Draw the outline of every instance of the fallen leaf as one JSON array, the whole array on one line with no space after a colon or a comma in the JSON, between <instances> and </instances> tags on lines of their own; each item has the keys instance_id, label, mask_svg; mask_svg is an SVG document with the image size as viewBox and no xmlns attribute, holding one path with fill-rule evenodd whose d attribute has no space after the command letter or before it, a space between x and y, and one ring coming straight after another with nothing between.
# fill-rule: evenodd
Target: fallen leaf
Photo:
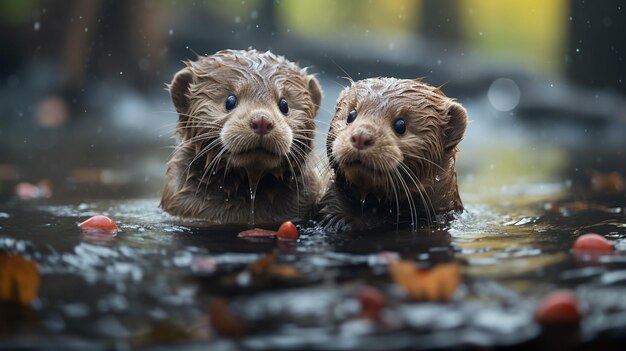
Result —
<instances>
[{"instance_id":1,"label":"fallen leaf","mask_svg":"<svg viewBox=\"0 0 626 351\"><path fill-rule=\"evenodd\" d=\"M25 305L30 304L36 296L40 282L40 275L37 265L31 261L24 258L20 255L14 253L0 252L0 302L19 303Z\"/></svg>"},{"instance_id":2,"label":"fallen leaf","mask_svg":"<svg viewBox=\"0 0 626 351\"><path fill-rule=\"evenodd\" d=\"M238 234L238 237L246 238L247 237L275 237L278 233L275 231L258 228L255 228L243 231Z\"/></svg>"},{"instance_id":3,"label":"fallen leaf","mask_svg":"<svg viewBox=\"0 0 626 351\"><path fill-rule=\"evenodd\" d=\"M190 267L192 271L196 272L207 273L211 273L217 270L218 265L216 260L211 257L195 257L191 263Z\"/></svg>"},{"instance_id":4,"label":"fallen leaf","mask_svg":"<svg viewBox=\"0 0 626 351\"><path fill-rule=\"evenodd\" d=\"M271 265L268 270L269 274L274 277L287 278L295 278L299 277L303 275L303 273L294 267L287 265Z\"/></svg>"},{"instance_id":5,"label":"fallen leaf","mask_svg":"<svg viewBox=\"0 0 626 351\"><path fill-rule=\"evenodd\" d=\"M623 191L625 189L625 183L624 179L621 174L617 172L605 173L598 172L594 171L591 176L591 181L592 189L597 192L616 192Z\"/></svg>"},{"instance_id":6,"label":"fallen leaf","mask_svg":"<svg viewBox=\"0 0 626 351\"><path fill-rule=\"evenodd\" d=\"M394 282L402 288L406 292L408 296L415 300L438 301L446 301L450 300L460 284L460 267L458 263L454 262L439 265L433 268L427 270L417 268L414 262L405 260L389 264L388 268Z\"/></svg>"},{"instance_id":7,"label":"fallen leaf","mask_svg":"<svg viewBox=\"0 0 626 351\"><path fill-rule=\"evenodd\" d=\"M358 294L358 297L361 309L361 318L373 321L379 321L381 317L381 312L385 305L385 300L383 295L377 288L366 286L361 288Z\"/></svg>"},{"instance_id":8,"label":"fallen leaf","mask_svg":"<svg viewBox=\"0 0 626 351\"><path fill-rule=\"evenodd\" d=\"M210 323L214 330L221 336L237 338L245 335L246 329L244 323L230 311L226 300L222 298L211 298L209 305Z\"/></svg>"},{"instance_id":9,"label":"fallen leaf","mask_svg":"<svg viewBox=\"0 0 626 351\"><path fill-rule=\"evenodd\" d=\"M257 260L249 265L247 269L250 273L257 275L261 275L267 273L270 266L276 261L278 257L277 253L273 253L262 257Z\"/></svg>"},{"instance_id":10,"label":"fallen leaf","mask_svg":"<svg viewBox=\"0 0 626 351\"><path fill-rule=\"evenodd\" d=\"M261 279L270 277L287 278L296 278L304 275L301 271L292 266L283 264L277 264L278 255L276 252L262 257L248 266L247 270L257 279Z\"/></svg>"},{"instance_id":11,"label":"fallen leaf","mask_svg":"<svg viewBox=\"0 0 626 351\"><path fill-rule=\"evenodd\" d=\"M181 343L193 339L194 335L184 327L179 325L173 324L167 321L155 321L144 334L135 336L131 340L135 345L133 346L152 345L159 345Z\"/></svg>"}]
</instances>

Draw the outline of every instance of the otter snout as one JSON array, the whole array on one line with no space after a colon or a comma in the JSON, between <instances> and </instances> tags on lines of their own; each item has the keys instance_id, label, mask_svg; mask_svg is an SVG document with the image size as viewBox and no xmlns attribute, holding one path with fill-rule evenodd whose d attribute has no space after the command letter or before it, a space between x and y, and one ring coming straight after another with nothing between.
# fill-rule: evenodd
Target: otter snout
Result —
<instances>
[{"instance_id":1,"label":"otter snout","mask_svg":"<svg viewBox=\"0 0 626 351\"><path fill-rule=\"evenodd\" d=\"M255 114L251 119L249 124L254 133L262 136L269 133L274 127L274 125L270 117L264 114Z\"/></svg>"},{"instance_id":2,"label":"otter snout","mask_svg":"<svg viewBox=\"0 0 626 351\"><path fill-rule=\"evenodd\" d=\"M374 136L370 132L366 131L357 131L353 133L350 139L352 146L359 150L364 150L375 144L375 140Z\"/></svg>"}]
</instances>

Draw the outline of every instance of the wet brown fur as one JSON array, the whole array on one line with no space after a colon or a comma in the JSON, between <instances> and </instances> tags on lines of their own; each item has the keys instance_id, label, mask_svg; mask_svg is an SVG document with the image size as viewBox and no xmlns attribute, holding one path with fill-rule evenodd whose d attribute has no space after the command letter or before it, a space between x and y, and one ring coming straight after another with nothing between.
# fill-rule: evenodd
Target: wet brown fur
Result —
<instances>
[{"instance_id":1,"label":"wet brown fur","mask_svg":"<svg viewBox=\"0 0 626 351\"><path fill-rule=\"evenodd\" d=\"M455 158L467 124L467 113L461 105L444 95L439 88L422 83L420 79L414 80L387 78L373 78L355 82L340 94L327 138L327 153L334 178L321 201L321 211L322 225L334 230L351 229L360 229L405 221L426 220L432 223L438 215L464 211L458 191ZM356 133L366 133L373 137L374 145L361 150L353 146L349 138ZM393 122L402 117L406 123L406 132L400 135L394 131ZM347 123L348 114L353 109L357 111L357 118L351 123Z\"/></svg>"},{"instance_id":2,"label":"wet brown fur","mask_svg":"<svg viewBox=\"0 0 626 351\"><path fill-rule=\"evenodd\" d=\"M314 120L321 100L321 90L315 77L283 57L268 52L223 50L213 55L186 62L186 67L177 73L168 87L179 118L176 131L179 141L168 164L161 206L165 211L177 216L199 218L215 223L248 223L250 216L251 189L258 180L255 202L254 223L269 223L306 218L311 215L312 207L318 199L321 186L312 151L315 126ZM255 134L250 126L252 118L261 115L273 122L273 129L266 135ZM234 94L239 102L230 112L226 110L225 101L230 94ZM281 97L287 99L289 110L285 116L277 106Z\"/></svg>"}]
</instances>

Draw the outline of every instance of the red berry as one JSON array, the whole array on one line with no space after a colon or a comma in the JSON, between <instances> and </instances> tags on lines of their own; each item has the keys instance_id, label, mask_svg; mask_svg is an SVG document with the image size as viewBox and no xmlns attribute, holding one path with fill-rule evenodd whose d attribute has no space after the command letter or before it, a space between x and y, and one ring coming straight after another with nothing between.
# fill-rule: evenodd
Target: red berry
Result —
<instances>
[{"instance_id":1,"label":"red berry","mask_svg":"<svg viewBox=\"0 0 626 351\"><path fill-rule=\"evenodd\" d=\"M544 326L574 326L579 324L581 316L576 296L570 290L558 290L549 294L540 302L535 311L535 320L540 324Z\"/></svg>"},{"instance_id":2,"label":"red berry","mask_svg":"<svg viewBox=\"0 0 626 351\"><path fill-rule=\"evenodd\" d=\"M277 235L279 239L284 240L297 240L299 236L298 231L295 225L290 221L285 221L287 222L282 223L278 230L278 231Z\"/></svg>"},{"instance_id":3,"label":"red berry","mask_svg":"<svg viewBox=\"0 0 626 351\"><path fill-rule=\"evenodd\" d=\"M119 229L113 220L106 216L100 215L96 215L77 225L84 229L94 229L108 231L116 231Z\"/></svg>"},{"instance_id":4,"label":"red berry","mask_svg":"<svg viewBox=\"0 0 626 351\"><path fill-rule=\"evenodd\" d=\"M599 251L607 251L612 252L614 249L612 243L608 240L602 236L594 233L589 233L581 236L577 238L573 245L573 250Z\"/></svg>"}]
</instances>

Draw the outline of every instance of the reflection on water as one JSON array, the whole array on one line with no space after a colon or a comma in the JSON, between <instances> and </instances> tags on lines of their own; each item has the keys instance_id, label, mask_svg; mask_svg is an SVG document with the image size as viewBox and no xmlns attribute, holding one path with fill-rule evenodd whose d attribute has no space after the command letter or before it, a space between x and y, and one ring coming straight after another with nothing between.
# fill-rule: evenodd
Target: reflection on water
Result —
<instances>
[{"instance_id":1,"label":"reflection on water","mask_svg":"<svg viewBox=\"0 0 626 351\"><path fill-rule=\"evenodd\" d=\"M236 237L239 227L208 227L200 222L182 222L158 210L158 199L82 203L71 205L6 204L0 211L0 250L37 263L42 278L37 297L30 308L10 311L25 328L2 330L10 345L45 345L46 338L96 346L109 339L133 346L170 343L195 342L229 345L209 318L209 302L217 296L225 297L223 309L246 326L246 335L241 341L244 347L266 349L305 347L335 348L380 345L390 348L435 347L470 344L486 346L516 344L537 340L541 330L533 320L534 305L541 296L558 287L573 288L587 308L579 337L588 340L617 331L626 331L626 304L622 298L626 290L626 224L623 194L604 194L586 202L566 197L567 184L530 185L506 201L468 202L467 211L445 228L335 235L321 232L309 223L301 224L298 242L282 242L270 239L252 241ZM423 268L452 260L463 263L462 284L449 303L414 302L406 298L390 279L386 266L397 259L410 259ZM610 239L618 249L614 255L591 257L574 256L569 249L577 236L592 230ZM384 326L359 319L358 290L365 285L377 287L385 297ZM84 234L75 224L98 213L115 219L121 230L116 236ZM24 337L39 334L37 340ZM480 195L468 193L470 199Z\"/></svg>"}]
</instances>

